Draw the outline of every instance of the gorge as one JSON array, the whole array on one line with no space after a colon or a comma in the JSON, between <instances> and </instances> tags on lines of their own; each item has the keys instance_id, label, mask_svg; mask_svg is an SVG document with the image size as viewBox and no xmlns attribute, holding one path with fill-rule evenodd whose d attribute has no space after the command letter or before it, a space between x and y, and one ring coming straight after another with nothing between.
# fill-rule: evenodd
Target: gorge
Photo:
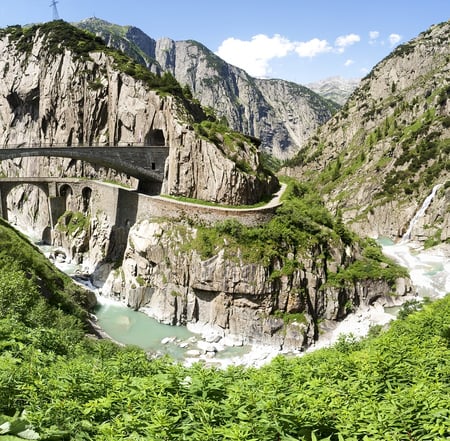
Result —
<instances>
[{"instance_id":1,"label":"gorge","mask_svg":"<svg viewBox=\"0 0 450 441\"><path fill-rule=\"evenodd\" d=\"M235 339L237 344L252 343L269 345L279 349L304 350L320 336L322 326L328 327L361 306L411 294L412 288L406 273L382 256L374 242L358 239L343 223L354 212L342 209L326 194L321 198L316 191L324 184L288 182L281 206L253 211L205 208L148 197L135 191L144 188L136 174L110 169L111 165L100 160L87 162L74 155L66 159L57 159L59 150L54 155L31 160L24 157L1 162L3 173L23 180L28 176L77 176L112 180L127 185L130 189L106 187L93 193L89 201L65 187L63 193L55 194L60 206L52 237L52 242L66 250L68 258L88 268L94 283L106 293L135 309L145 308L149 314L161 322L172 325L201 324L213 327L220 337ZM27 29L14 29L3 33L3 100L0 114L6 128L2 134L2 144L45 144L66 145L64 152L83 150L88 144L102 156L101 148L115 152L119 145L134 145L137 139L145 145L157 145L167 153L155 162L162 173L161 193L176 198L185 197L188 201L237 206L259 204L280 188L278 178L264 167L259 156L257 140L234 132L208 117L169 75L156 76L135 63L125 66L123 55L103 46L100 41L65 23L56 22ZM46 225L45 201L37 188L17 188L9 195L9 214L24 226ZM427 215L442 222L441 235L444 241L448 230L447 189L443 185ZM394 236L383 225L385 214L376 219L369 213L379 210L375 207L368 210L371 225L375 223L378 235ZM12 74L25 64L27 75L17 78ZM50 67L39 62L45 54L54 59ZM412 198L404 213L412 217L415 202ZM65 46L55 41L55 35L64 36ZM113 192L116 203L100 193ZM333 182L338 183L343 169L341 165ZM285 174L295 175L298 169L292 166ZM337 124L338 116L325 125L333 127ZM85 41L83 51L74 41ZM437 26L434 31L440 36L443 31ZM442 115L442 100L438 104Z\"/></svg>"},{"instance_id":2,"label":"gorge","mask_svg":"<svg viewBox=\"0 0 450 441\"><path fill-rule=\"evenodd\" d=\"M301 129L301 149L281 164L253 134L270 134L281 122L273 124L276 112L289 119L298 97L273 106L273 111L252 134L235 132L224 118L201 106L187 84L179 84L171 71L204 64L204 50L197 44L159 43L169 56L178 53L180 63L157 72L106 45L100 38L61 21L0 30L0 225L0 439L76 440L308 441L421 440L445 441L450 438L450 318L450 161L450 52L450 21L433 26L380 62L361 82L342 108L319 126ZM132 314L145 313L174 334L163 337L153 328L136 330L143 340L117 344L103 337L91 319L97 303L121 304L119 340L133 324ZM94 295L60 271L3 218L52 245L52 261L81 267L79 278L101 292L98 303ZM247 85L252 104L256 83L267 104L269 96L296 93L300 89L277 82L252 80L216 60L217 64ZM112 161L121 149L131 155L135 166L122 168ZM236 94L223 102L236 104L231 116L254 107L235 102ZM286 132L273 134L274 150L282 150ZM157 157L139 156L140 150L153 146L162 154ZM219 345L230 345L227 361L220 360ZM269 350L263 355L246 354L247 346ZM154 352L150 345L163 343L168 357ZM188 47L193 58L180 55L182 46ZM185 332L207 333L202 341ZM245 124L259 118L253 113Z\"/></svg>"},{"instance_id":3,"label":"gorge","mask_svg":"<svg viewBox=\"0 0 450 441\"><path fill-rule=\"evenodd\" d=\"M135 192L140 187L133 176L74 158L61 159L46 156L32 160L25 158L3 161L1 167L5 176L82 177L112 180L130 186L132 191L117 190L124 209L123 216L69 192L57 195L65 207L53 234L53 243L67 250L68 257L89 267L95 284L133 308L147 307L154 317L166 324L202 323L214 327L222 335L237 339L237 343L259 343L285 349L303 350L318 338L320 322L340 320L359 304L369 304L391 292L401 297L411 290L406 273L384 258L372 243L359 240L335 217L326 210L320 198L309 186L290 181L281 207L269 210L269 215L248 224L236 222L244 218L244 211L235 219L225 210L226 220L217 214L204 219L201 208L187 211L186 206L167 212L154 209L168 204ZM24 29L12 29L1 34L0 47L5 55L0 65L3 74L0 116L5 126L1 144L52 144L83 149L82 145L105 146L133 145L139 137L146 145L158 144L168 148L160 193L169 196L232 206L252 205L263 201L280 188L278 178L264 167L260 159L257 140L235 132L206 116L203 111L168 74L158 77L74 27L60 22ZM37 189L18 188L10 193L10 215L29 224L45 224L45 202ZM21 65L26 66L27 75L16 77ZM83 46L73 41L85 41Z\"/></svg>"}]
</instances>

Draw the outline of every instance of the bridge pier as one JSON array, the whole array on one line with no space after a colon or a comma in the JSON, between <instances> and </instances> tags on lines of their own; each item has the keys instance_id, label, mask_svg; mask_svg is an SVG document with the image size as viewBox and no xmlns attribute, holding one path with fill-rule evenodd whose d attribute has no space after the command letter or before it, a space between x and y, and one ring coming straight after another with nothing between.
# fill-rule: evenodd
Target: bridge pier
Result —
<instances>
[{"instance_id":1,"label":"bridge pier","mask_svg":"<svg viewBox=\"0 0 450 441\"><path fill-rule=\"evenodd\" d=\"M51 230L53 231L56 224L60 216L63 215L66 209L66 202L65 197L57 196L49 196L48 200L49 204L50 224Z\"/></svg>"},{"instance_id":2,"label":"bridge pier","mask_svg":"<svg viewBox=\"0 0 450 441\"><path fill-rule=\"evenodd\" d=\"M6 192L3 192L1 186L0 187L0 217L7 221L8 220L7 201L7 196Z\"/></svg>"},{"instance_id":3,"label":"bridge pier","mask_svg":"<svg viewBox=\"0 0 450 441\"><path fill-rule=\"evenodd\" d=\"M60 216L65 213L66 207L66 200L64 196L59 196L56 182L48 182L48 201L49 213L50 219L49 219L51 231L53 232L55 226Z\"/></svg>"}]
</instances>

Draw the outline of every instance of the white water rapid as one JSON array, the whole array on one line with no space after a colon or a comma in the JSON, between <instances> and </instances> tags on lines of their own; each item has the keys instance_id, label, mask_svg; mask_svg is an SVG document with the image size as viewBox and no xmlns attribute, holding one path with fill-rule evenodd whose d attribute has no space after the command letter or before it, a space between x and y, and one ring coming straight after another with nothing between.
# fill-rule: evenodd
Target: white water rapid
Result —
<instances>
[{"instance_id":1,"label":"white water rapid","mask_svg":"<svg viewBox=\"0 0 450 441\"><path fill-rule=\"evenodd\" d=\"M416 296L402 297L402 302L413 299L422 300L426 297L433 299L441 298L450 292L450 244L444 244L425 250L422 245L410 240L412 231L418 220L422 218L442 184L438 184L434 187L412 219L406 232L398 243L379 238L379 242L382 246L384 254L409 270L410 277ZM373 306L367 306L359 309L338 324L335 328L321 336L319 340L309 351L334 344L341 335L351 335L355 337L362 337L367 335L371 326L378 325L385 325L395 318L395 314L391 312L380 303Z\"/></svg>"},{"instance_id":2,"label":"white water rapid","mask_svg":"<svg viewBox=\"0 0 450 441\"><path fill-rule=\"evenodd\" d=\"M403 237L401 242L406 242L410 240L412 231L417 222L425 213L427 209L431 203L440 187L442 187L442 184L436 184L433 188L431 193L427 197L420 208L416 213L410 222L408 228Z\"/></svg>"},{"instance_id":3,"label":"white water rapid","mask_svg":"<svg viewBox=\"0 0 450 441\"><path fill-rule=\"evenodd\" d=\"M422 245L410 241L412 231L418 220L423 217L428 208L442 184L438 184L433 187L432 191L427 197L420 208L412 219L407 230L398 244L383 247L384 253L392 258L402 265L409 269L411 280L420 298L428 297L432 299L440 298L450 292L450 246L443 244L428 250L423 249Z\"/></svg>"}]
</instances>

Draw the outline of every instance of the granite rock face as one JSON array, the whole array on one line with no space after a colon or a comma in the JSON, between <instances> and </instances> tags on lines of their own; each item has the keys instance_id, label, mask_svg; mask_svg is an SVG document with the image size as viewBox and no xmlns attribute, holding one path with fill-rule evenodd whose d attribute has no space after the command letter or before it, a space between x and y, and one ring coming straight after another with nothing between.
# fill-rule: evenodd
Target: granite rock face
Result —
<instances>
[{"instance_id":1,"label":"granite rock face","mask_svg":"<svg viewBox=\"0 0 450 441\"><path fill-rule=\"evenodd\" d=\"M263 174L256 148L249 140L230 146L216 136L213 142L197 135L192 126L194 117L179 99L171 95L162 95L149 88L144 82L122 72L112 57L101 51L91 52L85 58L78 56L69 46L54 50L49 44L49 34L42 27L38 27L24 51L22 40L5 33L0 40L0 124L3 128L0 134L0 145L50 145L122 145L137 144L167 146L170 150L163 187L165 193L213 201L228 204L251 204L272 192L277 186L276 178ZM1 172L8 176L71 176L116 179L126 183L135 184L129 177L120 175L111 170L69 159L47 158L21 159L1 162ZM66 32L71 32L71 26L67 25Z\"/></svg>"}]
</instances>

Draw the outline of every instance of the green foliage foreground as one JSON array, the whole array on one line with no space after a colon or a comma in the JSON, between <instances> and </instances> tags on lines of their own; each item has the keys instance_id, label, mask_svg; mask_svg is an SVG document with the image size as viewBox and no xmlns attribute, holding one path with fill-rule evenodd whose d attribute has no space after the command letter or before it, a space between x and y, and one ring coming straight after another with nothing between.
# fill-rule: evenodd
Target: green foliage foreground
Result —
<instances>
[{"instance_id":1,"label":"green foliage foreground","mask_svg":"<svg viewBox=\"0 0 450 441\"><path fill-rule=\"evenodd\" d=\"M138 348L119 348L109 341L98 341L83 337L84 330L80 320L67 312L71 299L60 294L42 301L37 276L53 279L40 260L40 272L34 270L34 252L0 224L2 251L11 247L11 241L20 247L19 257L12 268L5 265L7 252L0 259L0 440L23 438L90 440L324 440L442 440L450 438L450 296L396 321L388 330L366 340L343 339L333 348L317 351L299 358L279 357L261 369L237 367L219 370L197 365L187 368L166 358L152 360Z\"/></svg>"}]
</instances>

